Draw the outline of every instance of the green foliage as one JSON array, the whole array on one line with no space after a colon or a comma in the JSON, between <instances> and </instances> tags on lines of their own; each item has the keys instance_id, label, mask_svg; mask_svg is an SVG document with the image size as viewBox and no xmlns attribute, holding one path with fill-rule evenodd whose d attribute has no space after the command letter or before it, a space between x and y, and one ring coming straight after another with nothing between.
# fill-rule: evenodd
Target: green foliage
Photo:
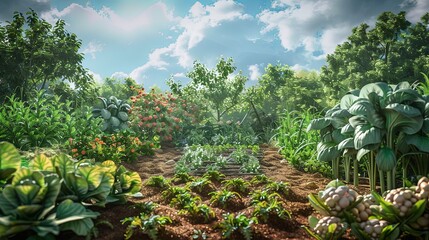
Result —
<instances>
[{"instance_id":1,"label":"green foliage","mask_svg":"<svg viewBox=\"0 0 429 240\"><path fill-rule=\"evenodd\" d=\"M209 179L202 177L194 180L188 184L188 187L192 190L198 193L210 192L211 191L215 188L213 184Z\"/></svg>"},{"instance_id":2,"label":"green foliage","mask_svg":"<svg viewBox=\"0 0 429 240\"><path fill-rule=\"evenodd\" d=\"M268 201L269 199L280 198L281 196L276 192L271 192L267 190L256 190L250 193L252 194L250 196L251 200L250 205L255 205L261 202Z\"/></svg>"},{"instance_id":3,"label":"green foliage","mask_svg":"<svg viewBox=\"0 0 429 240\"><path fill-rule=\"evenodd\" d=\"M93 81L82 65L83 58L83 54L78 52L81 45L81 42L75 34L68 33L65 29L65 22L60 20L53 26L46 21L38 17L37 13L32 10L26 13L26 19L22 13L15 13L12 21L0 24L0 74L2 77L2 83L0 89L0 103L8 96L15 94L19 99L28 100L31 95L31 91L43 89L52 83L63 82L66 80L75 84L75 88L81 90L83 94Z\"/></svg>"},{"instance_id":4,"label":"green foliage","mask_svg":"<svg viewBox=\"0 0 429 240\"><path fill-rule=\"evenodd\" d=\"M165 201L167 202L171 202L171 200L181 194L189 193L190 191L191 190L187 187L170 186L165 190L162 192L162 196Z\"/></svg>"},{"instance_id":5,"label":"green foliage","mask_svg":"<svg viewBox=\"0 0 429 240\"><path fill-rule=\"evenodd\" d=\"M252 228L253 224L258 223L256 218L249 218L243 214L233 215L235 214L233 214L228 213L223 215L224 220L219 224L219 227L222 231L222 238L227 239L233 239L235 235L233 234L240 234L247 240L251 240L253 231Z\"/></svg>"},{"instance_id":6,"label":"green foliage","mask_svg":"<svg viewBox=\"0 0 429 240\"><path fill-rule=\"evenodd\" d=\"M104 168L89 161L83 161L75 163L70 159L63 155L64 156L59 156L53 159L55 165L60 169L59 172L63 180L60 194L58 199L70 199L76 202L81 202L88 205L103 206L108 202L108 196L111 192L112 185L114 184L115 177Z\"/></svg>"},{"instance_id":7,"label":"green foliage","mask_svg":"<svg viewBox=\"0 0 429 240\"><path fill-rule=\"evenodd\" d=\"M13 145L13 144L6 142L0 142L0 188L4 186L9 179L13 176L14 172L20 169L21 165L21 157L19 152Z\"/></svg>"},{"instance_id":8,"label":"green foliage","mask_svg":"<svg viewBox=\"0 0 429 240\"><path fill-rule=\"evenodd\" d=\"M210 207L205 204L198 204L194 201L192 201L185 205L183 206L183 210L182 210L178 213L187 214L190 218L199 223L202 222L207 223L215 219L216 217L215 212ZM201 219L203 221L197 221Z\"/></svg>"},{"instance_id":9,"label":"green foliage","mask_svg":"<svg viewBox=\"0 0 429 240\"><path fill-rule=\"evenodd\" d=\"M196 204L196 203L201 201L201 198L197 196L193 196L190 192L186 192L178 194L170 200L170 205L175 207L179 209L184 209L191 204Z\"/></svg>"},{"instance_id":10,"label":"green foliage","mask_svg":"<svg viewBox=\"0 0 429 240\"><path fill-rule=\"evenodd\" d=\"M204 173L202 177L209 179L211 181L221 182L225 177L226 176L222 173L216 170L210 170L205 173Z\"/></svg>"},{"instance_id":11,"label":"green foliage","mask_svg":"<svg viewBox=\"0 0 429 240\"><path fill-rule=\"evenodd\" d=\"M151 176L145 183L146 186L149 186L161 189L165 189L170 187L170 180L165 178L166 177L160 176Z\"/></svg>"},{"instance_id":12,"label":"green foliage","mask_svg":"<svg viewBox=\"0 0 429 240\"><path fill-rule=\"evenodd\" d=\"M1 212L0 223L0 233L2 237L7 237L27 231L34 231L38 236L43 237L51 235L58 235L60 231L70 230L74 231L77 235L85 236L91 229L93 225L91 218L96 218L98 214L86 209L81 204L75 203L70 200L65 200L56 207L57 198L61 189L61 182L59 176L53 173L49 173L45 175L39 171L33 171L29 169L23 168L15 173L11 184L5 186L0 194L0 208Z\"/></svg>"},{"instance_id":13,"label":"green foliage","mask_svg":"<svg viewBox=\"0 0 429 240\"><path fill-rule=\"evenodd\" d=\"M221 58L214 69L209 69L203 64L196 61L194 63L193 70L186 75L191 79L191 82L184 87L170 79L168 83L173 93L177 94L186 98L199 106L201 110L210 114L214 119L217 122L221 121L222 117L239 104L241 95L244 89L245 82L248 80L240 73L233 77L229 76L234 73L236 69L231 58L227 59Z\"/></svg>"},{"instance_id":14,"label":"green foliage","mask_svg":"<svg viewBox=\"0 0 429 240\"><path fill-rule=\"evenodd\" d=\"M288 111L283 114L280 119L280 124L274 137L276 140L277 144L280 148L280 153L296 168L308 172L319 172L326 176L331 175L331 170L329 165L323 162L316 161L316 146L320 136L315 132L306 132L304 128L310 124L311 120L318 117L318 114L313 113L312 109L300 112L296 111Z\"/></svg>"},{"instance_id":15,"label":"green foliage","mask_svg":"<svg viewBox=\"0 0 429 240\"><path fill-rule=\"evenodd\" d=\"M364 23L353 29L347 41L338 46L333 54L327 56L327 66L322 67L321 79L329 91L329 96L336 100L349 90L360 88L367 84L376 82L387 81L391 84L398 84L399 82L406 81L412 83L420 77L420 72L428 72L428 60L427 56L429 52L426 42L429 40L429 32L427 25L429 17L428 13L422 16L421 21L413 24L406 20L406 12L401 12L397 14L390 12L384 12L378 16L374 29L370 29L368 24Z\"/></svg>"},{"instance_id":16,"label":"green foliage","mask_svg":"<svg viewBox=\"0 0 429 240\"><path fill-rule=\"evenodd\" d=\"M148 202L136 203L135 206L140 212L146 215L148 215L152 214L154 210L158 205L155 203L151 201Z\"/></svg>"},{"instance_id":17,"label":"green foliage","mask_svg":"<svg viewBox=\"0 0 429 240\"><path fill-rule=\"evenodd\" d=\"M138 89L142 87L138 84L137 84L135 80L129 77L128 77L124 79L123 80L112 77L106 77L100 87L100 96L107 98L111 96L115 96L119 99L130 99L132 95L133 96L135 92L134 89Z\"/></svg>"},{"instance_id":18,"label":"green foliage","mask_svg":"<svg viewBox=\"0 0 429 240\"><path fill-rule=\"evenodd\" d=\"M241 195L239 193L230 191L225 189L222 190L209 193L209 195L211 195L210 203L213 204L217 205L224 208L225 207L234 199L242 199Z\"/></svg>"},{"instance_id":19,"label":"green foliage","mask_svg":"<svg viewBox=\"0 0 429 240\"><path fill-rule=\"evenodd\" d=\"M171 182L178 184L182 183L186 183L191 182L195 180L195 178L187 173L176 173L171 180L173 181Z\"/></svg>"},{"instance_id":20,"label":"green foliage","mask_svg":"<svg viewBox=\"0 0 429 240\"><path fill-rule=\"evenodd\" d=\"M10 142L20 149L26 150L33 147L48 147L65 141L68 137L68 131L67 126L63 123L68 119L72 125L74 119L70 114L70 102L64 103L60 102L59 97L46 94L43 90L35 94L37 95L31 101L25 102L16 98L15 96L11 96L5 104L0 107L0 140Z\"/></svg>"},{"instance_id":21,"label":"green foliage","mask_svg":"<svg viewBox=\"0 0 429 240\"><path fill-rule=\"evenodd\" d=\"M241 178L234 178L230 179L222 181L223 186L227 189L231 191L237 192L243 194L247 194L249 191L250 183Z\"/></svg>"},{"instance_id":22,"label":"green foliage","mask_svg":"<svg viewBox=\"0 0 429 240\"><path fill-rule=\"evenodd\" d=\"M172 223L172 221L169 217L157 215L146 215L142 213L140 216L130 217L121 220L122 224L130 223L127 227L126 232L124 235L125 239L130 239L136 230L136 229L148 235L150 239L158 239L158 234L164 227L164 226Z\"/></svg>"},{"instance_id":23,"label":"green foliage","mask_svg":"<svg viewBox=\"0 0 429 240\"><path fill-rule=\"evenodd\" d=\"M118 167L113 161L108 160L101 163L100 166L104 167L109 173L113 175L115 179L110 192L108 202L117 202L123 204L127 202L127 196L134 194L140 191L142 185L142 181L140 176L137 172L133 172L129 171L122 165Z\"/></svg>"},{"instance_id":24,"label":"green foliage","mask_svg":"<svg viewBox=\"0 0 429 240\"><path fill-rule=\"evenodd\" d=\"M289 192L289 187L287 183L280 181L274 181L267 183L264 189L265 190L269 192L273 192L282 194L287 195Z\"/></svg>"},{"instance_id":25,"label":"green foliage","mask_svg":"<svg viewBox=\"0 0 429 240\"><path fill-rule=\"evenodd\" d=\"M327 111L324 118L313 119L307 130L319 130L322 138L318 145L318 159L324 161L338 160L341 155L351 156L359 160L364 159L368 170L371 183L371 189L375 189L377 167L381 174L380 181L382 189L384 191L384 172L387 172L387 189L394 189L394 172L401 158L407 156L408 160L403 159L403 179L406 179L408 161L419 161L418 154L427 153L428 135L429 130L425 128L427 115L427 98L421 95L406 82L395 85L389 85L383 82L366 84L362 89L353 91L345 95L335 107ZM427 171L427 169L418 169L419 173Z\"/></svg>"},{"instance_id":26,"label":"green foliage","mask_svg":"<svg viewBox=\"0 0 429 240\"><path fill-rule=\"evenodd\" d=\"M274 216L284 220L285 220L289 218L290 220L291 216L290 212L286 210L282 204L282 203L277 200L277 197L270 197L265 201L261 201L257 203L253 204L255 208L252 215L262 222L266 223L270 221L268 220Z\"/></svg>"},{"instance_id":27,"label":"green foliage","mask_svg":"<svg viewBox=\"0 0 429 240\"><path fill-rule=\"evenodd\" d=\"M103 97L98 98L102 103L102 108L94 108L93 113L93 117L101 117L104 121L101 128L103 132L111 133L116 132L123 130L128 129L128 124L129 120L128 113L131 109L131 107L125 100L120 100L113 96L112 96L107 99Z\"/></svg>"}]
</instances>

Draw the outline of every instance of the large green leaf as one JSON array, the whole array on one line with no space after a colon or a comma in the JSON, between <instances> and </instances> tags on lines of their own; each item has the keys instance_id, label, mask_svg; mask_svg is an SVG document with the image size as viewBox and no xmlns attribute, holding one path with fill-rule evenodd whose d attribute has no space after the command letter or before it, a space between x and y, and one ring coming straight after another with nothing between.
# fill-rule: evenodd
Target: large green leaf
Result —
<instances>
[{"instance_id":1,"label":"large green leaf","mask_svg":"<svg viewBox=\"0 0 429 240\"><path fill-rule=\"evenodd\" d=\"M101 109L101 115L103 118L103 119L107 120L111 118L111 114L110 111L109 111L106 109Z\"/></svg>"},{"instance_id":2,"label":"large green leaf","mask_svg":"<svg viewBox=\"0 0 429 240\"><path fill-rule=\"evenodd\" d=\"M354 129L350 123L349 123L345 125L341 128L341 134L347 135L352 134L354 133Z\"/></svg>"},{"instance_id":3,"label":"large green leaf","mask_svg":"<svg viewBox=\"0 0 429 240\"><path fill-rule=\"evenodd\" d=\"M120 123L121 123L119 119L113 116L110 118L110 124L114 127L119 127Z\"/></svg>"},{"instance_id":4,"label":"large green leaf","mask_svg":"<svg viewBox=\"0 0 429 240\"><path fill-rule=\"evenodd\" d=\"M120 111L118 113L118 118L122 121L127 121L128 119L128 114L126 112Z\"/></svg>"},{"instance_id":5,"label":"large green leaf","mask_svg":"<svg viewBox=\"0 0 429 240\"><path fill-rule=\"evenodd\" d=\"M392 90L388 84L384 82L379 82L375 83L372 83L368 84L361 88L359 95L360 98L368 98L368 96L371 92L375 92L378 95L382 97L387 95L388 93L392 91Z\"/></svg>"},{"instance_id":6,"label":"large green leaf","mask_svg":"<svg viewBox=\"0 0 429 240\"><path fill-rule=\"evenodd\" d=\"M354 143L355 149L360 149L365 147L369 145L377 144L381 143L382 139L382 134L381 130L368 124L364 125L359 125L355 127Z\"/></svg>"},{"instance_id":7,"label":"large green leaf","mask_svg":"<svg viewBox=\"0 0 429 240\"><path fill-rule=\"evenodd\" d=\"M359 161L365 156L371 152L371 150L365 149L359 149L356 156L357 160Z\"/></svg>"},{"instance_id":8,"label":"large green leaf","mask_svg":"<svg viewBox=\"0 0 429 240\"><path fill-rule=\"evenodd\" d=\"M4 169L19 169L21 165L21 157L18 150L15 148L13 144L6 142L0 142L0 172Z\"/></svg>"},{"instance_id":9,"label":"large green leaf","mask_svg":"<svg viewBox=\"0 0 429 240\"><path fill-rule=\"evenodd\" d=\"M393 149L392 149L388 147L381 147L377 154L375 159L376 161L377 167L378 165L379 170L386 171L390 171L394 169L395 169L397 160L394 152Z\"/></svg>"},{"instance_id":10,"label":"large green leaf","mask_svg":"<svg viewBox=\"0 0 429 240\"><path fill-rule=\"evenodd\" d=\"M331 118L319 118L317 119L313 119L310 123L307 128L307 131L314 130L319 130L323 129L327 127L331 124Z\"/></svg>"},{"instance_id":11,"label":"large green leaf","mask_svg":"<svg viewBox=\"0 0 429 240\"><path fill-rule=\"evenodd\" d=\"M317 146L317 150L318 154L317 155L317 159L321 161L325 161L328 162L333 160L340 156L341 152L338 149L338 145L334 142L320 142Z\"/></svg>"},{"instance_id":12,"label":"large green leaf","mask_svg":"<svg viewBox=\"0 0 429 240\"><path fill-rule=\"evenodd\" d=\"M352 137L345 139L341 142L338 144L338 148L339 150L348 149L354 149L354 138Z\"/></svg>"},{"instance_id":13,"label":"large green leaf","mask_svg":"<svg viewBox=\"0 0 429 240\"><path fill-rule=\"evenodd\" d=\"M102 175L104 174L103 169L98 166L86 166L82 167L77 168L77 175L82 177L85 178L85 179L88 184L88 191L92 191L97 188L100 184L102 180L103 176Z\"/></svg>"},{"instance_id":14,"label":"large green leaf","mask_svg":"<svg viewBox=\"0 0 429 240\"><path fill-rule=\"evenodd\" d=\"M423 122L423 118L419 110L411 106L400 104L395 103L395 104L388 104L384 110L387 131L398 131L403 132L410 135L418 132L422 128Z\"/></svg>"},{"instance_id":15,"label":"large green leaf","mask_svg":"<svg viewBox=\"0 0 429 240\"><path fill-rule=\"evenodd\" d=\"M61 178L65 178L64 177L67 173L72 172L75 170L75 165L76 161L70 158L68 155L64 154L60 154L55 156L51 159L54 166L57 172Z\"/></svg>"},{"instance_id":16,"label":"large green leaf","mask_svg":"<svg viewBox=\"0 0 429 240\"><path fill-rule=\"evenodd\" d=\"M358 98L358 97L352 94L345 94L341 99L340 104L340 108L348 110Z\"/></svg>"},{"instance_id":17,"label":"large green leaf","mask_svg":"<svg viewBox=\"0 0 429 240\"><path fill-rule=\"evenodd\" d=\"M93 217L94 219L100 214L92 211L79 204L67 199L60 203L58 207L56 212L55 221L60 227L61 231L71 230L76 234L80 236L86 236L91 231L94 226L92 219Z\"/></svg>"},{"instance_id":18,"label":"large green leaf","mask_svg":"<svg viewBox=\"0 0 429 240\"><path fill-rule=\"evenodd\" d=\"M54 172L55 170L51 160L44 154L42 153L43 154L38 154L30 163L29 165L32 170L47 171L49 171Z\"/></svg>"},{"instance_id":19,"label":"large green leaf","mask_svg":"<svg viewBox=\"0 0 429 240\"><path fill-rule=\"evenodd\" d=\"M376 111L372 103L367 99L358 99L358 100L354 102L354 104L347 110L351 113L350 114L357 116L355 115L362 115L367 116L374 113Z\"/></svg>"},{"instance_id":20,"label":"large green leaf","mask_svg":"<svg viewBox=\"0 0 429 240\"><path fill-rule=\"evenodd\" d=\"M405 138L406 143L410 145L414 145L419 151L429 153L429 137L415 134L411 135L407 135Z\"/></svg>"}]
</instances>

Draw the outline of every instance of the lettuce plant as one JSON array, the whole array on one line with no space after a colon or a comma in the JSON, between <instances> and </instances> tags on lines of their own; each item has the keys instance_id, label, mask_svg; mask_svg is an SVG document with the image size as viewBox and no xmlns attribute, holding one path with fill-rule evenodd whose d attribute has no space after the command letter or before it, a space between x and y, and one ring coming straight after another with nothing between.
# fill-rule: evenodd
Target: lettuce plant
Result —
<instances>
[{"instance_id":1,"label":"lettuce plant","mask_svg":"<svg viewBox=\"0 0 429 240\"><path fill-rule=\"evenodd\" d=\"M7 237L12 236L27 231L34 231L39 237L46 237L50 235L58 235L60 231L67 230L73 230L76 234L84 236L94 227L91 218L96 218L99 214L86 209L82 204L74 203L70 200L65 200L56 207L57 198L61 188L61 180L57 174L51 173L46 175L39 171L33 171L29 169L23 168L16 172L11 183L5 186L3 190L0 194L0 236Z\"/></svg>"}]
</instances>

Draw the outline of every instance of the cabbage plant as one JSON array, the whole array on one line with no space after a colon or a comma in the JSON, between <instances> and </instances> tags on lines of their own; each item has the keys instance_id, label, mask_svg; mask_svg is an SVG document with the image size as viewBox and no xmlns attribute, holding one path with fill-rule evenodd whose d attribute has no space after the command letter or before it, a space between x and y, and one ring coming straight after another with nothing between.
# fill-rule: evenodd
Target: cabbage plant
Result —
<instances>
[{"instance_id":1,"label":"cabbage plant","mask_svg":"<svg viewBox=\"0 0 429 240\"><path fill-rule=\"evenodd\" d=\"M49 235L58 235L61 230L73 230L76 234L86 236L93 226L92 218L96 218L99 214L87 209L80 204L74 203L70 200L63 201L57 206L57 198L61 188L61 180L56 173L44 174L39 171L34 171L26 168L22 168L15 173L11 184L6 185L0 194L0 236L5 237L10 237L26 231L34 231L39 237L46 237Z\"/></svg>"}]
</instances>

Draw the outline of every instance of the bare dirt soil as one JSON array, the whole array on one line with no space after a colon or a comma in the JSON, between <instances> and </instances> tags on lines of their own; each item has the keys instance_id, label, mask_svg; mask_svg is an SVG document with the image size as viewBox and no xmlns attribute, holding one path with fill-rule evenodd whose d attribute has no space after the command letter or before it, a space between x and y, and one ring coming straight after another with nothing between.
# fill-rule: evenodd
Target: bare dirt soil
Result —
<instances>
[{"instance_id":1,"label":"bare dirt soil","mask_svg":"<svg viewBox=\"0 0 429 240\"><path fill-rule=\"evenodd\" d=\"M285 198L285 206L292 216L291 220L275 226L260 223L253 228L254 232L253 239L274 239L278 240L287 239L312 239L301 226L303 225L308 226L308 216L314 212L308 201L306 196L310 193L316 193L323 189L330 179L325 178L319 174L310 174L299 171L289 165L285 159L278 153L278 149L266 146L261 148L263 155L260 161L262 172L272 180L286 182L290 187L290 192ZM110 206L105 208L93 209L101 213L95 222L109 221L114 227L113 229L109 228L102 224L98 224L99 236L92 239L105 240L109 240L124 239L124 235L127 225L123 225L120 221L126 217L139 216L139 211L133 206L137 203L146 201L163 202L160 200L160 193L154 192L150 187L143 186L141 191L144 196L142 199L132 198L126 205ZM221 230L215 227L219 221L208 224L199 224L184 216L177 214L177 210L167 205L161 203L155 213L171 216L173 224L166 227L160 234L159 239L193 239L192 235L195 228L207 233L208 239L221 239ZM180 159L181 153L181 149L171 148L157 150L155 156L144 157L133 163L123 164L130 170L139 172L143 182L150 177L156 175L162 175L165 177L172 177L174 173L175 162ZM222 219L221 214L227 211L212 206L215 210L218 220ZM242 212L249 216L251 212L252 208L247 206L235 212ZM137 232L133 235L132 239L150 239L142 234ZM254 176L243 176L244 179L249 180ZM204 203L210 204L209 200L203 198Z\"/></svg>"}]
</instances>

